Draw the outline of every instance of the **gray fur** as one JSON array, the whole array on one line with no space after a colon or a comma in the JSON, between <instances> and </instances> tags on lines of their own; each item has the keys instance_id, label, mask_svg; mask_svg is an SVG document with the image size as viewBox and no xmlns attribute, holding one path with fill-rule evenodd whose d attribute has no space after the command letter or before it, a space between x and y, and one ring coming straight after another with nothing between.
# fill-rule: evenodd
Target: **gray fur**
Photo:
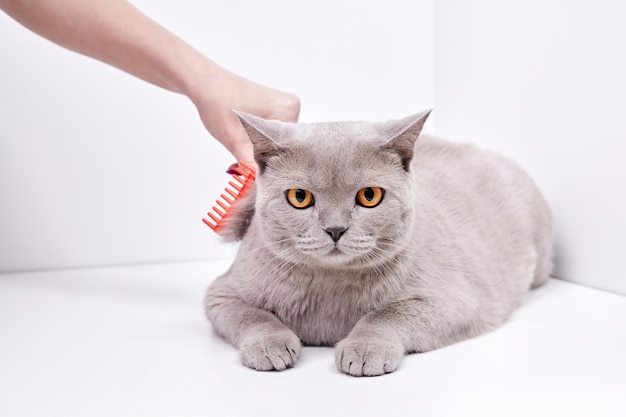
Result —
<instances>
[{"instance_id":1,"label":"gray fur","mask_svg":"<svg viewBox=\"0 0 626 417\"><path fill-rule=\"evenodd\" d=\"M215 280L206 293L206 314L217 332L240 349L243 364L258 370L281 370L295 365L301 345L336 345L336 365L341 371L354 376L384 374L396 369L405 353L428 351L488 332L505 322L530 288L544 284L552 269L552 222L548 207L531 179L509 159L465 144L455 144L424 136L417 140L429 111L405 119L381 123L339 122L297 125L265 120L244 114L239 115L255 147L255 157L260 168L255 192L239 202L231 239L243 236L237 257L229 271ZM375 208L365 208L355 204L356 191L373 185L385 189L384 201ZM315 205L298 211L286 202L285 191L291 188L306 189L314 193ZM333 227L348 228L336 243L324 230Z\"/></svg>"}]
</instances>

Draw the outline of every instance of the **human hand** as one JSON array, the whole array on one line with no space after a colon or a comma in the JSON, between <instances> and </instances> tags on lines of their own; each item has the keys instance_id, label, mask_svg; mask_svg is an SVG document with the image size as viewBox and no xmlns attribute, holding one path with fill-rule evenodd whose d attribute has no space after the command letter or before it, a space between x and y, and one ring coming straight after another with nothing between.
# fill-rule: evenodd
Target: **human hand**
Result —
<instances>
[{"instance_id":1,"label":"human hand","mask_svg":"<svg viewBox=\"0 0 626 417\"><path fill-rule=\"evenodd\" d=\"M194 91L189 95L196 106L203 122L208 131L231 152L237 161L243 161L257 169L256 163L253 156L253 147L240 121L233 110L238 110L268 119L275 119L287 122L297 122L300 110L300 102L298 97L292 94L278 91L250 81L214 64L205 73L205 79L192 87Z\"/></svg>"},{"instance_id":2,"label":"human hand","mask_svg":"<svg viewBox=\"0 0 626 417\"><path fill-rule=\"evenodd\" d=\"M79 0L36 1L0 0L0 8L18 21L45 37L65 47L108 63L146 81L172 91L187 95L197 107L201 118L208 131L231 152L238 161L243 161L256 168L251 141L232 110L238 110L261 117L296 123L301 105L297 96L268 88L245 79L219 66L186 43L140 12L126 0L91 1L87 2Z\"/></svg>"}]
</instances>

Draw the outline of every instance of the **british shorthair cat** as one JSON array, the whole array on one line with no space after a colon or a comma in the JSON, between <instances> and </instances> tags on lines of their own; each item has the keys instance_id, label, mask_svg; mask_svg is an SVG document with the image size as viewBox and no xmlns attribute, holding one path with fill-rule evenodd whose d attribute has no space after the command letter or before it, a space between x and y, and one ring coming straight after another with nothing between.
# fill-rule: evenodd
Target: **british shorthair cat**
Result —
<instances>
[{"instance_id":1,"label":"british shorthair cat","mask_svg":"<svg viewBox=\"0 0 626 417\"><path fill-rule=\"evenodd\" d=\"M400 120L384 122L339 122L295 124L266 120L243 113L238 114L254 146L255 159L259 167L254 191L237 203L227 227L228 238L242 241L232 267L209 286L205 301L206 314L216 331L240 350L242 363L257 370L281 370L295 366L302 345L335 346L337 368L353 376L381 375L396 370L405 354L429 351L485 333L503 324L528 290L545 283L552 269L552 222L549 208L532 180L517 165L502 156L470 145L447 142L419 134L430 112L426 111Z\"/></svg>"}]
</instances>

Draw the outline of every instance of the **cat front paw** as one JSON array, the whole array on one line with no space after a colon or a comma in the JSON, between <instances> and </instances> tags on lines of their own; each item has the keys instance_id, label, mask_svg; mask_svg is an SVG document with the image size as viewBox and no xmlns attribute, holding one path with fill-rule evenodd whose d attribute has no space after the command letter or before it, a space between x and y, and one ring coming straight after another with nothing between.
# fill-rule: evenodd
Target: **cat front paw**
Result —
<instances>
[{"instance_id":1,"label":"cat front paw","mask_svg":"<svg viewBox=\"0 0 626 417\"><path fill-rule=\"evenodd\" d=\"M394 343L383 339L365 338L354 339L349 337L337 344L335 357L337 366L340 371L353 376L377 376L392 372L398 367L401 360L404 355L404 350L402 345L398 343Z\"/></svg>"},{"instance_id":2,"label":"cat front paw","mask_svg":"<svg viewBox=\"0 0 626 417\"><path fill-rule=\"evenodd\" d=\"M254 336L243 342L240 348L241 360L244 365L260 371L281 371L294 366L300 353L301 344L299 339L291 330L285 330L284 332Z\"/></svg>"}]
</instances>

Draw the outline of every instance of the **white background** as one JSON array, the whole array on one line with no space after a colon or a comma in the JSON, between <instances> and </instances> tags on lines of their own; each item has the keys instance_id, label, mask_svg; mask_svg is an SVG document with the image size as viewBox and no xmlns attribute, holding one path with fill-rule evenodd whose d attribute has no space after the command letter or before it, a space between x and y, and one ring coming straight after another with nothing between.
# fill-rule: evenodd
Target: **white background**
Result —
<instances>
[{"instance_id":1,"label":"white background","mask_svg":"<svg viewBox=\"0 0 626 417\"><path fill-rule=\"evenodd\" d=\"M240 364L238 351L212 332L199 307L208 281L228 268L230 260L6 274L0 278L0 394L0 417L134 416L301 417L401 416L448 417L624 417L626 413L626 332L615 330L626 328L626 297L556 280L530 293L505 325L485 335L433 351L406 356L396 372L377 378L355 378L340 374L334 363L333 347L303 347L295 368L282 372L257 372Z\"/></svg>"},{"instance_id":2,"label":"white background","mask_svg":"<svg viewBox=\"0 0 626 417\"><path fill-rule=\"evenodd\" d=\"M511 1L480 1L445 0L435 2L435 100L437 133L456 139L460 138L506 153L520 162L536 180L552 206L557 228L557 276L577 282L626 294L626 66L626 3L617 0L569 1L541 0Z\"/></svg>"},{"instance_id":3,"label":"white background","mask_svg":"<svg viewBox=\"0 0 626 417\"><path fill-rule=\"evenodd\" d=\"M624 125L626 86L624 7L620 1L442 1L340 2L237 1L216 3L151 1L134 1L139 8L225 67L256 81L299 94L303 103L301 121L344 119L384 119L403 116L435 105L429 129L454 140L469 141L504 152L520 162L538 182L553 208L557 224L558 276L589 285L626 293L625 267L623 262L626 206ZM219 244L200 219L228 180L223 172L233 159L207 134L188 99L159 89L98 62L61 49L0 14L0 271L6 271L215 258L231 253L232 247Z\"/></svg>"}]
</instances>

